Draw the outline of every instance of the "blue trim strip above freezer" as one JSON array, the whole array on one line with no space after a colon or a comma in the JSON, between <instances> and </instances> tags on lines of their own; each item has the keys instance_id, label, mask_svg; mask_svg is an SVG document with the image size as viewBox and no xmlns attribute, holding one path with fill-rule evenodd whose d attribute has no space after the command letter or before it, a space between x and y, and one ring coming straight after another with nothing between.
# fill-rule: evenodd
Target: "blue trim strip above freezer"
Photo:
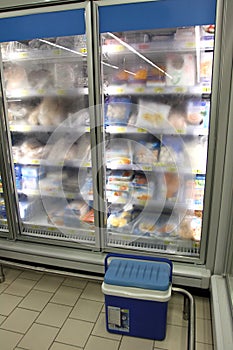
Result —
<instances>
[{"instance_id":1,"label":"blue trim strip above freezer","mask_svg":"<svg viewBox=\"0 0 233 350\"><path fill-rule=\"evenodd\" d=\"M100 28L100 33L109 32L114 32L136 30L146 30L160 28L171 28L175 27L199 25L210 24L215 24L216 0L196 0L192 1L184 0L161 0L159 1L113 5L105 6L99 6Z\"/></svg>"},{"instance_id":2,"label":"blue trim strip above freezer","mask_svg":"<svg viewBox=\"0 0 233 350\"><path fill-rule=\"evenodd\" d=\"M76 35L81 34L85 34L85 30L84 9L75 9L77 10L72 10L53 12L20 16L15 17L1 18L0 21L0 42L4 42L22 40L28 40L36 38L43 38Z\"/></svg>"}]
</instances>

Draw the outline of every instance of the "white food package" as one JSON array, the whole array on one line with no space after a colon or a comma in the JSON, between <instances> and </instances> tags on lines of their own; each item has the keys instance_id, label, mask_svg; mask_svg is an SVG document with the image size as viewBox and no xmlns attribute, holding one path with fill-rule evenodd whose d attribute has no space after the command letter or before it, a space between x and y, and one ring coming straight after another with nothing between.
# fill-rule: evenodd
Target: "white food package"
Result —
<instances>
[{"instance_id":1,"label":"white food package","mask_svg":"<svg viewBox=\"0 0 233 350\"><path fill-rule=\"evenodd\" d=\"M168 126L168 122L167 120L171 106L162 103L154 102L148 102L141 99L139 102L138 113L137 117L136 126L141 128L148 129L148 131L152 131L150 129L161 128Z\"/></svg>"},{"instance_id":2,"label":"white food package","mask_svg":"<svg viewBox=\"0 0 233 350\"><path fill-rule=\"evenodd\" d=\"M195 76L196 72L195 67L195 59L194 55L190 54L170 54L172 55L168 55L167 59L166 70L167 75L166 76L166 84L169 86L194 86L195 84Z\"/></svg>"}]
</instances>

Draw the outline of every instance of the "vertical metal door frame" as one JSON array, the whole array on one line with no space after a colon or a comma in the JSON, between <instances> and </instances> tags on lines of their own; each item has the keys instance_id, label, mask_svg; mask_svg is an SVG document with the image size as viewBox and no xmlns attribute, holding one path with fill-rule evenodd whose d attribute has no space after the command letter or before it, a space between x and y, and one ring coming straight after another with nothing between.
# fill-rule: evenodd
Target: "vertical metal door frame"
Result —
<instances>
[{"instance_id":1,"label":"vertical metal door frame","mask_svg":"<svg viewBox=\"0 0 233 350\"><path fill-rule=\"evenodd\" d=\"M105 186L104 179L105 181L104 157L103 159L104 150L103 141L104 143L103 126L103 113L102 108L103 108L101 88L101 48L99 40L100 36L99 31L99 26L98 7L96 3L91 1L90 5L91 9L90 21L92 22L91 30L92 28L91 39L91 46L88 51L92 53L90 58L93 62L88 66L92 67L91 75L92 73L92 84L91 88L93 96L90 95L90 105L93 111L95 121L93 125L94 129L92 128L96 144L94 157L95 161L95 166L93 169L93 175L96 180L96 188L94 188L94 194L97 200L96 204L98 208L98 225L99 233L97 245L102 250L105 246L105 234L104 234L106 226L105 219L105 204L106 206L104 190Z\"/></svg>"},{"instance_id":2,"label":"vertical metal door frame","mask_svg":"<svg viewBox=\"0 0 233 350\"><path fill-rule=\"evenodd\" d=\"M9 239L14 240L17 236L21 230L17 210L16 196L17 196L16 190L13 179L14 179L12 165L13 167L13 161L12 156L8 147L9 143L11 144L9 130L7 126L6 117L7 113L6 108L6 99L2 76L3 78L2 60L1 51L0 54L0 105L0 118L1 124L0 131L1 153L0 159L1 161L2 182L3 187L5 204L6 206L7 220L9 232Z\"/></svg>"},{"instance_id":3,"label":"vertical metal door frame","mask_svg":"<svg viewBox=\"0 0 233 350\"><path fill-rule=\"evenodd\" d=\"M218 45L217 51L218 55L215 60L216 71L213 82L214 85L212 99L212 111L215 115L216 133L212 136L210 146L211 155L214 151L214 163L207 184L211 185L211 202L210 214L208 218L209 223L208 228L209 235L207 245L207 256L206 265L214 274L222 273L224 268L223 258L225 257L227 244L227 234L229 227L230 210L232 198L230 194L232 190L232 177L233 173L232 164L232 148L233 144L231 140L230 129L232 129L232 119L230 115L231 96L231 89L233 47L233 22L232 24L233 2L230 0L219 1L219 24L217 41Z\"/></svg>"}]
</instances>

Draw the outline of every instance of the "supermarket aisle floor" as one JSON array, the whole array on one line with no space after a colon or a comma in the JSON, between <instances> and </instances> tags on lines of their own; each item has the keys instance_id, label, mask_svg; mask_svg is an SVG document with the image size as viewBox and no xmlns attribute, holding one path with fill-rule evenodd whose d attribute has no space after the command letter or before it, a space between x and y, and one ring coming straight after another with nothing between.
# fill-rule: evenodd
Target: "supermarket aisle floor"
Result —
<instances>
[{"instance_id":1,"label":"supermarket aisle floor","mask_svg":"<svg viewBox=\"0 0 233 350\"><path fill-rule=\"evenodd\" d=\"M165 341L156 341L111 334L105 330L104 298L101 292L101 283L82 279L62 277L31 271L4 268L6 280L0 284L0 350L81 350L154 350L158 349L181 350L187 349L187 321L183 321L182 314L183 297L178 294L173 296L169 303L168 314L167 335ZM197 328L196 341L196 350L213 350L209 298L196 297Z\"/></svg>"}]
</instances>

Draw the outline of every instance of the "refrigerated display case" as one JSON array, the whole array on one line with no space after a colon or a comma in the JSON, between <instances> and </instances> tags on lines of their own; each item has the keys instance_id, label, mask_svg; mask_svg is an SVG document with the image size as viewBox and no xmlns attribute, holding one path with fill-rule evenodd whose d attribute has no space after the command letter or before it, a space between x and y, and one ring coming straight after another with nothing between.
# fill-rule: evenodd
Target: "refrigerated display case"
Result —
<instances>
[{"instance_id":1,"label":"refrigerated display case","mask_svg":"<svg viewBox=\"0 0 233 350\"><path fill-rule=\"evenodd\" d=\"M2 257L102 273L105 253L115 251L167 256L174 260L174 276L176 283L208 288L216 244L218 229L215 224L220 210L219 200L224 162L222 149L227 129L227 113L219 118L219 101L227 107L222 81L227 75L228 62L222 69L221 63L229 60L224 46L226 35L221 32L227 1L204 0L189 4L185 0L147 1L99 1L71 2L42 1L36 6L32 0L31 7L22 0L17 9L8 5L7 11L0 13L1 69L4 112L1 117L7 131L1 133L5 157L5 171L12 193L7 204L13 219L12 237L8 242L1 242L0 252ZM219 176L214 176L217 169Z\"/></svg>"},{"instance_id":2,"label":"refrigerated display case","mask_svg":"<svg viewBox=\"0 0 233 350\"><path fill-rule=\"evenodd\" d=\"M103 151L106 161L106 182L103 186L106 200L105 217L107 224L104 240L107 249L117 248L134 249L141 251L170 254L179 258L184 257L204 260L207 239L205 218L208 217L209 193L205 189L210 125L210 114L215 33L215 2L209 2L208 16L202 14L208 3L204 3L203 11L197 11L197 7L201 8L201 4L193 4L192 18L182 17L187 8L184 2L130 2L126 4L113 4L109 1L98 2L102 70L101 74L104 105L103 115L105 134L103 138ZM145 20L139 17L143 10L146 14ZM173 15L174 5L179 15Z\"/></svg>"},{"instance_id":3,"label":"refrigerated display case","mask_svg":"<svg viewBox=\"0 0 233 350\"><path fill-rule=\"evenodd\" d=\"M16 17L20 26L27 28L21 33L8 33L2 40L1 46L2 68L2 80L6 110L5 121L8 128L9 137L8 141L10 148L9 160L12 165L12 169L17 207L12 204L12 211L16 212L19 225L19 229L16 235L27 238L32 237L75 242L86 245L95 245L96 228L93 192L91 144L95 138L91 136L94 121L89 110L91 90L88 79L87 41L87 34L84 17L88 11L89 4L85 2L74 6L51 8L46 7L46 12L41 9L41 13ZM48 29L37 32L37 26L41 23L49 24L53 20L53 27ZM35 23L32 28L27 27L34 19ZM5 41L7 37L17 39Z\"/></svg>"},{"instance_id":4,"label":"refrigerated display case","mask_svg":"<svg viewBox=\"0 0 233 350\"><path fill-rule=\"evenodd\" d=\"M101 33L102 46L103 82L105 89L105 131L107 180L106 191L108 206L108 244L139 248L182 255L199 256L202 224L210 112L211 79L213 59L214 25L139 31L131 31L116 33Z\"/></svg>"}]
</instances>

